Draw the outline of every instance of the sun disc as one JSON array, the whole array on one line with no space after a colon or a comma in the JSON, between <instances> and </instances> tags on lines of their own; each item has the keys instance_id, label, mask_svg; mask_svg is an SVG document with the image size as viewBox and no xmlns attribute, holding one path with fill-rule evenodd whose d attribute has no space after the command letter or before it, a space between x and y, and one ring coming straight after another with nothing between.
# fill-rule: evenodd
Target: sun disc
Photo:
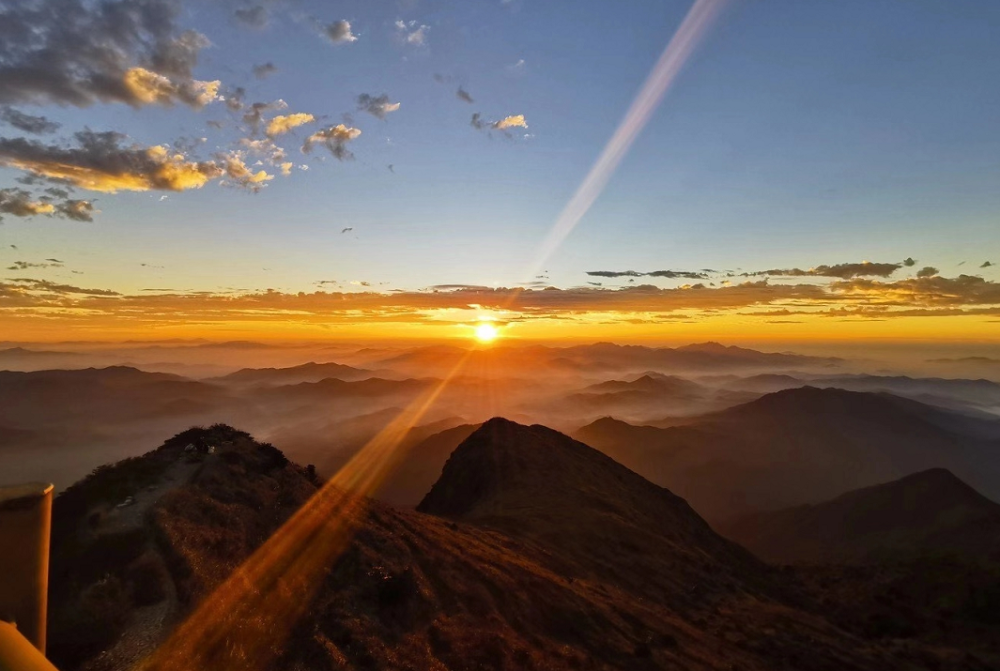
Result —
<instances>
[{"instance_id":1,"label":"sun disc","mask_svg":"<svg viewBox=\"0 0 1000 671\"><path fill-rule=\"evenodd\" d=\"M485 343L493 341L498 335L498 330L492 323L481 323L475 327L475 336L478 341Z\"/></svg>"}]
</instances>

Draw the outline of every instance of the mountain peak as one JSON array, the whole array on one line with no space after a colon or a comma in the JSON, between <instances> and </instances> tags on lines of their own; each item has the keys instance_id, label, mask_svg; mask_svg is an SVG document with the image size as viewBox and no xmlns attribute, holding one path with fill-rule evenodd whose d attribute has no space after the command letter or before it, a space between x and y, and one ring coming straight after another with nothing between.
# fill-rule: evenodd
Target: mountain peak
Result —
<instances>
[{"instance_id":1,"label":"mountain peak","mask_svg":"<svg viewBox=\"0 0 1000 671\"><path fill-rule=\"evenodd\" d=\"M555 554L566 557L595 576L620 563L624 553L646 578L636 581L625 579L636 590L649 589L649 575L663 573L663 566L670 566L669 575L659 575L653 582L686 584L700 579L707 567L737 571L753 583L762 578L760 566L746 551L719 536L681 498L650 482L600 452L545 426L523 426L503 418L492 418L456 448L433 487L417 508L420 512L458 519L535 542Z\"/></svg>"},{"instance_id":2,"label":"mountain peak","mask_svg":"<svg viewBox=\"0 0 1000 671\"><path fill-rule=\"evenodd\" d=\"M680 498L648 481L596 450L552 429L539 425L525 426L501 417L494 417L471 434L453 453L444 467L441 476L420 504L417 510L445 516L496 520L531 516L553 521L558 517L577 519L597 511L615 510L634 519L645 517L656 506L671 507L703 523Z\"/></svg>"}]
</instances>

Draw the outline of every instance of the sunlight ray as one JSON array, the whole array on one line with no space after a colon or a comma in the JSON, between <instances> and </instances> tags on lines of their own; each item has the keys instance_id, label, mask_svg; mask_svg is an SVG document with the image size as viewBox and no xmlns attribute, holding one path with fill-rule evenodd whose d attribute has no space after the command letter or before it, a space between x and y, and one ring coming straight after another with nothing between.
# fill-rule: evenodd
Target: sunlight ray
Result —
<instances>
[{"instance_id":1,"label":"sunlight ray","mask_svg":"<svg viewBox=\"0 0 1000 671\"><path fill-rule=\"evenodd\" d=\"M551 230L540 246L526 277L536 276L594 203L637 138L652 116L661 101L725 4L727 0L696 0L681 24L668 43L617 129L577 190L560 214Z\"/></svg>"}]
</instances>

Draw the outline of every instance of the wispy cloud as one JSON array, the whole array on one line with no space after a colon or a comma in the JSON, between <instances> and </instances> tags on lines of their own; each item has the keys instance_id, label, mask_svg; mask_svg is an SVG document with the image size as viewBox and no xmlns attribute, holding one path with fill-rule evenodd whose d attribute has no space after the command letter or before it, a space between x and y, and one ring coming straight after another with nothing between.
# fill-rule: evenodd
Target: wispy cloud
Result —
<instances>
[{"instance_id":1,"label":"wispy cloud","mask_svg":"<svg viewBox=\"0 0 1000 671\"><path fill-rule=\"evenodd\" d=\"M269 15L267 9L262 5L251 5L253 6L242 7L235 10L233 15L237 22L250 28L261 29L267 27L269 20Z\"/></svg>"},{"instance_id":2,"label":"wispy cloud","mask_svg":"<svg viewBox=\"0 0 1000 671\"><path fill-rule=\"evenodd\" d=\"M364 111L380 119L385 119L388 114L398 110L401 105L399 102L392 103L386 93L375 97L366 93L358 96L357 101L357 110Z\"/></svg>"},{"instance_id":3,"label":"wispy cloud","mask_svg":"<svg viewBox=\"0 0 1000 671\"><path fill-rule=\"evenodd\" d=\"M867 261L857 263L844 263L832 265L821 265L805 270L799 268L781 269L772 269L743 274L744 276L765 275L775 276L804 277L810 276L821 277L833 277L845 279L856 277L888 277L905 265L914 265L906 263L875 263Z\"/></svg>"},{"instance_id":4,"label":"wispy cloud","mask_svg":"<svg viewBox=\"0 0 1000 671\"><path fill-rule=\"evenodd\" d=\"M629 277L633 278L638 277L655 277L673 279L696 279L694 280L708 279L708 274L704 272L661 270L646 272L640 272L632 270L622 271L602 271L586 271L586 275L598 277L613 278Z\"/></svg>"},{"instance_id":5,"label":"wispy cloud","mask_svg":"<svg viewBox=\"0 0 1000 671\"><path fill-rule=\"evenodd\" d=\"M347 148L347 144L359 137L362 133L360 129L349 127L343 124L339 124L316 132L308 137L302 147L303 152L310 153L317 144L326 147L335 158L342 160L353 158L353 154Z\"/></svg>"},{"instance_id":6,"label":"wispy cloud","mask_svg":"<svg viewBox=\"0 0 1000 671\"><path fill-rule=\"evenodd\" d=\"M60 268L64 265L61 261L52 259L40 263L34 262L16 261L6 270L19 271L33 269Z\"/></svg>"},{"instance_id":7,"label":"wispy cloud","mask_svg":"<svg viewBox=\"0 0 1000 671\"><path fill-rule=\"evenodd\" d=\"M256 79L265 79L279 70L274 63L269 61L265 63L255 65L252 67L252 71Z\"/></svg>"},{"instance_id":8,"label":"wispy cloud","mask_svg":"<svg viewBox=\"0 0 1000 671\"><path fill-rule=\"evenodd\" d=\"M419 24L414 20L407 22L400 19L395 22L396 33L401 42L418 47L426 46L427 38L427 34L430 29L428 25Z\"/></svg>"},{"instance_id":9,"label":"wispy cloud","mask_svg":"<svg viewBox=\"0 0 1000 671\"><path fill-rule=\"evenodd\" d=\"M47 134L56 132L61 126L59 123L52 121L45 117L32 115L22 112L9 106L0 106L0 122L5 123L18 130L33 134Z\"/></svg>"},{"instance_id":10,"label":"wispy cloud","mask_svg":"<svg viewBox=\"0 0 1000 671\"><path fill-rule=\"evenodd\" d=\"M275 177L264 170L253 171L246 164L243 152L235 151L220 156L220 163L232 185L244 188L256 193L269 181Z\"/></svg>"}]
</instances>

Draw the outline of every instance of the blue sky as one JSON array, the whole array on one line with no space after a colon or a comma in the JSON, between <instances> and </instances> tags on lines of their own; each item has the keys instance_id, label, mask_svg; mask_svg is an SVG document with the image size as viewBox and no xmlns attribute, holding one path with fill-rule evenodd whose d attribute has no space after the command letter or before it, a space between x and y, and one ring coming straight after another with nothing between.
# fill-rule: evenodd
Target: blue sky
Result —
<instances>
[{"instance_id":1,"label":"blue sky","mask_svg":"<svg viewBox=\"0 0 1000 671\"><path fill-rule=\"evenodd\" d=\"M287 111L315 114L317 121L278 138L296 167L255 194L209 182L200 189L90 194L100 212L91 224L46 217L5 217L0 229L4 259L66 256L67 268L48 269L51 278L68 277L70 263L94 285L130 292L145 288L314 290L318 280L367 281L374 287L415 289L445 283L509 286L524 282L531 257L621 119L660 53L690 7L688 1L554 2L532 1L266 2L267 26L247 28L232 15L255 5L217 1L183 3L176 29L195 29L212 42L200 52L195 79L221 81L222 93L245 86L245 102L285 100ZM549 281L564 288L585 283L587 270L734 269L752 270L913 257L951 274L1000 252L1000 3L990 1L870 0L731 0L596 203L548 264ZM208 139L192 156L231 150L248 129L218 100L199 109L101 102L88 106L13 105L64 124L49 143L83 128L120 131L141 146L168 144L181 137ZM319 128L346 122L363 133L349 144L355 160L299 152L304 138ZM521 113L529 126L507 135L470 126L474 111L491 121ZM356 98L367 92L401 104L383 120L356 109ZM347 19L357 40L334 45L320 33L320 26ZM407 44L395 24L402 19L409 34L424 25L424 44ZM0 168L0 187L13 187L22 170ZM258 81L250 68L272 61L278 72ZM459 85L475 99L471 105L455 96Z\"/></svg>"}]
</instances>

